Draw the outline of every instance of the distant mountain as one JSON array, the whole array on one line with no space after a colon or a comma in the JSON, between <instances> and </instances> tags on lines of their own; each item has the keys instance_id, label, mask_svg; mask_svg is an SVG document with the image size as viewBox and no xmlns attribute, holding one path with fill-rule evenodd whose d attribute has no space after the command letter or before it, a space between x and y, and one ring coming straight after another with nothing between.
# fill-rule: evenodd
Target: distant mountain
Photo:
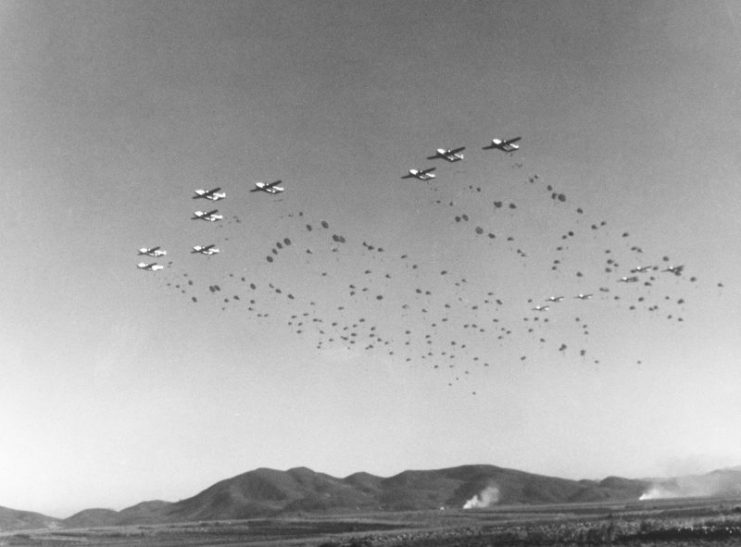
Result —
<instances>
[{"instance_id":1,"label":"distant mountain","mask_svg":"<svg viewBox=\"0 0 741 547\"><path fill-rule=\"evenodd\" d=\"M118 512L110 509L98 508L91 508L79 512L64 520L64 526L68 528L81 528L101 526L115 525L119 514Z\"/></svg>"},{"instance_id":2,"label":"distant mountain","mask_svg":"<svg viewBox=\"0 0 741 547\"><path fill-rule=\"evenodd\" d=\"M468 465L435 470L408 470L385 479L362 471L340 479L301 466L285 471L261 468L220 481L192 497L173 503L159 500L143 502L119 511L107 509L86 509L62 521L36 513L0 508L0 530L63 527L69 528L207 520L224 520L308 513L338 513L374 510L391 511L449 508L482 508L497 504L581 503L585 502L635 500L639 498L726 495L741 495L741 467L717 470L707 474L656 480L637 480L618 477L608 477L600 481L563 479L489 465Z\"/></svg>"},{"instance_id":3,"label":"distant mountain","mask_svg":"<svg viewBox=\"0 0 741 547\"><path fill-rule=\"evenodd\" d=\"M637 499L648 486L646 482L615 478L607 479L601 483L576 481L539 475L488 465L471 465L438 470L406 471L388 478L382 478L366 473L357 473L341 479L304 468L296 468L285 471L261 468L219 482L193 497L177 502L166 510L166 518L176 520L232 519L274 515L285 513L372 510L419 510L443 507L460 508L484 492L485 496L469 505L477 508L492 503L522 503L526 504L578 502L612 499Z\"/></svg>"},{"instance_id":4,"label":"distant mountain","mask_svg":"<svg viewBox=\"0 0 741 547\"><path fill-rule=\"evenodd\" d=\"M682 476L668 479L660 479L651 481L650 486L642 496L643 499L720 496L736 496L741 495L741 465L731 468L715 470L707 474Z\"/></svg>"},{"instance_id":5,"label":"distant mountain","mask_svg":"<svg viewBox=\"0 0 741 547\"><path fill-rule=\"evenodd\" d=\"M280 513L304 511L308 512L377 507L376 492L369 492L355 486L350 482L304 468L294 468L287 471L260 468L217 483L193 497L176 503L167 512L168 517L179 520L233 519L272 515Z\"/></svg>"},{"instance_id":6,"label":"distant mountain","mask_svg":"<svg viewBox=\"0 0 741 547\"><path fill-rule=\"evenodd\" d=\"M162 516L173 503L159 500L142 502L119 511L108 509L96 508L83 510L61 521L66 528L79 528L133 524L153 524L167 520Z\"/></svg>"},{"instance_id":7,"label":"distant mountain","mask_svg":"<svg viewBox=\"0 0 741 547\"><path fill-rule=\"evenodd\" d=\"M54 528L62 526L60 520L37 513L6 508L0 506L0 531L49 528Z\"/></svg>"},{"instance_id":8,"label":"distant mountain","mask_svg":"<svg viewBox=\"0 0 741 547\"><path fill-rule=\"evenodd\" d=\"M173 503L160 500L153 500L140 503L124 509L119 512L115 523L121 525L130 524L153 524L162 521L161 516Z\"/></svg>"}]
</instances>

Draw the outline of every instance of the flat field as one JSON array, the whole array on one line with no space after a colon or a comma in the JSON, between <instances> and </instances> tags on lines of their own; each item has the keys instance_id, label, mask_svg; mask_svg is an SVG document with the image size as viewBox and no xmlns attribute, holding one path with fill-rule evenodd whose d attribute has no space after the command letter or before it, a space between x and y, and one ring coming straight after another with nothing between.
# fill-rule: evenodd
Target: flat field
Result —
<instances>
[{"instance_id":1,"label":"flat field","mask_svg":"<svg viewBox=\"0 0 741 547\"><path fill-rule=\"evenodd\" d=\"M314 547L482 547L506 545L625 545L638 546L741 545L741 498L694 498L620 503L604 503L525 506L499 506L481 510L442 509L438 511L351 513L324 515L296 515L288 517L231 521L196 522L75 529L37 530L0 533L0 546L120 546L131 545L156 547L241 545L255 547L299 546Z\"/></svg>"}]
</instances>

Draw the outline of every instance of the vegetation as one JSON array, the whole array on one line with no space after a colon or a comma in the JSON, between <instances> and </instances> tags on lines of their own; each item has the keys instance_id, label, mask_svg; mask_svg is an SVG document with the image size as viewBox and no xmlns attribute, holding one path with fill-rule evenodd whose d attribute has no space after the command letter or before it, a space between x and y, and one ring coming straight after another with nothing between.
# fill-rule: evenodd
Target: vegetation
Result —
<instances>
[{"instance_id":1,"label":"vegetation","mask_svg":"<svg viewBox=\"0 0 741 547\"><path fill-rule=\"evenodd\" d=\"M258 547L472 547L542 545L629 545L680 546L741 543L741 499L667 499L617 505L613 502L539 505L511 505L479 510L449 510L390 512L383 511L268 518L99 527L95 528L31 530L0 533L0 546L60 546L91 545L109 546L140 545L152 547L210 545L240 545Z\"/></svg>"}]
</instances>

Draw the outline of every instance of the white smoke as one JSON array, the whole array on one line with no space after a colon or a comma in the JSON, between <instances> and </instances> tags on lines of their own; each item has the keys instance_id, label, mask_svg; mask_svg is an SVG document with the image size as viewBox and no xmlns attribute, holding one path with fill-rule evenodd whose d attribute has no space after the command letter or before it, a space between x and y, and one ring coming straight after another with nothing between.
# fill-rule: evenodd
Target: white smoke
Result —
<instances>
[{"instance_id":1,"label":"white smoke","mask_svg":"<svg viewBox=\"0 0 741 547\"><path fill-rule=\"evenodd\" d=\"M680 497L677 493L657 486L652 486L651 488L642 494L639 498L639 500L647 500L660 499Z\"/></svg>"},{"instance_id":2,"label":"white smoke","mask_svg":"<svg viewBox=\"0 0 741 547\"><path fill-rule=\"evenodd\" d=\"M495 486L491 485L485 488L466 502L463 506L463 509L485 508L498 502L500 497L499 489Z\"/></svg>"},{"instance_id":3,"label":"white smoke","mask_svg":"<svg viewBox=\"0 0 741 547\"><path fill-rule=\"evenodd\" d=\"M650 488L641 495L639 499L644 500L692 497L707 497L723 495L741 495L741 476L733 470L722 470L703 475L690 475L652 484Z\"/></svg>"}]
</instances>

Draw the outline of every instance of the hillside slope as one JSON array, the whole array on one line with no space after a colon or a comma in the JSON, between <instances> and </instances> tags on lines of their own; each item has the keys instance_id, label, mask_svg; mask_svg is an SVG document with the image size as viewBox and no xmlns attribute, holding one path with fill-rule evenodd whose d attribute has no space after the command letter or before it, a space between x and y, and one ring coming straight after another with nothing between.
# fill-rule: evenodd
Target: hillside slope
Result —
<instances>
[{"instance_id":1,"label":"hillside slope","mask_svg":"<svg viewBox=\"0 0 741 547\"><path fill-rule=\"evenodd\" d=\"M64 527L69 528L210 520L226 520L308 513L350 513L360 511L408 511L447 508L482 508L496 504L578 503L617 500L636 500L640 497L671 497L733 495L741 495L741 470L734 468L717 470L707 474L666 479L638 480L610 476L600 481L563 479L489 465L466 465L457 467L433 470L408 470L387 478L359 472L340 479L303 467L294 468L284 471L266 468L260 468L218 482L193 496L174 503L156 500L143 502L119 511L107 509L86 509L62 521L36 513L0 507L0 531L40 528Z\"/></svg>"},{"instance_id":2,"label":"hillside slope","mask_svg":"<svg viewBox=\"0 0 741 547\"><path fill-rule=\"evenodd\" d=\"M61 520L38 513L26 511L16 510L0 506L0 531L5 531L29 529L53 528L61 526Z\"/></svg>"},{"instance_id":3,"label":"hillside slope","mask_svg":"<svg viewBox=\"0 0 741 547\"><path fill-rule=\"evenodd\" d=\"M377 477L367 473L356 473L343 479L337 478L305 468L296 468L285 471L262 468L221 481L192 497L173 504L166 512L167 518L174 520L231 519L275 515L280 513L373 510L413 510L436 509L440 507L462 508L466 502L486 492L476 505L483 506L489 503L521 503L525 504L578 502L611 499L637 499L649 484L645 482L614 478L601 482L577 481L540 475L488 465L470 465L436 470L409 470L388 478Z\"/></svg>"}]
</instances>

